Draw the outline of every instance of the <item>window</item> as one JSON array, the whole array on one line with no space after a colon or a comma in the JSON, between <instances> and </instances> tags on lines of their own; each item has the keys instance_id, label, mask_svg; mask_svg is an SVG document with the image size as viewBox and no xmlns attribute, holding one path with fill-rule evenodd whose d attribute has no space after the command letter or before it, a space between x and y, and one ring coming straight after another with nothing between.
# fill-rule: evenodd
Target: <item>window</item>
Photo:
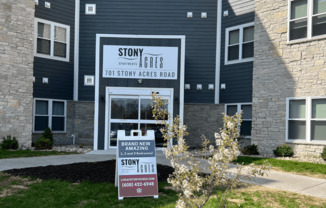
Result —
<instances>
[{"instance_id":1,"label":"window","mask_svg":"<svg viewBox=\"0 0 326 208\"><path fill-rule=\"evenodd\" d=\"M229 28L226 29L225 55L225 64L231 64L245 62L249 61L253 61L254 51L254 23L250 23L238 26Z\"/></svg>"},{"instance_id":2,"label":"window","mask_svg":"<svg viewBox=\"0 0 326 208\"><path fill-rule=\"evenodd\" d=\"M230 116L232 116L236 114L236 113L240 114L242 111L242 121L240 129L240 136L249 137L251 136L252 118L252 105L250 104L227 104L226 107L226 114Z\"/></svg>"},{"instance_id":3,"label":"window","mask_svg":"<svg viewBox=\"0 0 326 208\"><path fill-rule=\"evenodd\" d=\"M304 97L306 98L287 98L287 134L286 138L290 141L318 142L326 142L326 98Z\"/></svg>"},{"instance_id":4,"label":"window","mask_svg":"<svg viewBox=\"0 0 326 208\"><path fill-rule=\"evenodd\" d=\"M300 39L309 39L323 35L326 35L326 0L289 0L289 26L288 24L289 31L288 38L290 41Z\"/></svg>"},{"instance_id":5,"label":"window","mask_svg":"<svg viewBox=\"0 0 326 208\"><path fill-rule=\"evenodd\" d=\"M163 147L165 142L163 136L160 131L160 129L163 126L157 122L153 117L151 105L152 100L150 96L118 96L110 95L110 118L109 122L110 126L110 146L116 146L117 138L117 130L125 130L128 137L130 134L131 130L140 130L144 133L148 130L155 130L155 139L156 147ZM168 96L163 98L167 104L164 109L169 112ZM162 119L165 119L168 123L168 117Z\"/></svg>"},{"instance_id":6,"label":"window","mask_svg":"<svg viewBox=\"0 0 326 208\"><path fill-rule=\"evenodd\" d=\"M35 99L34 102L34 126L33 131L36 132L43 132L46 128L50 127L53 132L65 132L66 108L66 101L57 100L43 99Z\"/></svg>"},{"instance_id":7,"label":"window","mask_svg":"<svg viewBox=\"0 0 326 208\"><path fill-rule=\"evenodd\" d=\"M65 25L36 18L35 19L35 44L34 55L38 57L49 58L57 60L65 61L69 62L69 48L70 26Z\"/></svg>"}]
</instances>

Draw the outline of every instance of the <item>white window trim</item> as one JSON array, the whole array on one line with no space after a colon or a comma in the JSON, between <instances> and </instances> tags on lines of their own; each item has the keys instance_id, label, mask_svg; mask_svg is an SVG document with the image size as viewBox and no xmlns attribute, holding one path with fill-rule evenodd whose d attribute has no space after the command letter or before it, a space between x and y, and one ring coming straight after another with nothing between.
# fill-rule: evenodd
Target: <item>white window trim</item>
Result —
<instances>
[{"instance_id":1,"label":"white window trim","mask_svg":"<svg viewBox=\"0 0 326 208\"><path fill-rule=\"evenodd\" d=\"M246 105L251 105L252 107L252 103L227 103L229 104L225 104L225 109L224 111L226 115L227 113L227 107L230 106L235 106L236 104L237 108L237 113L241 112L242 111L241 106ZM242 119L242 121L252 121L252 117L251 119ZM243 138L251 138L251 136L246 136ZM240 128L239 131L239 135L237 136L240 136Z\"/></svg>"},{"instance_id":2,"label":"white window trim","mask_svg":"<svg viewBox=\"0 0 326 208\"><path fill-rule=\"evenodd\" d=\"M299 43L308 41L313 40L317 40L326 38L326 35L312 36L312 20L313 16L317 16L321 15L326 14L326 12L315 15L313 13L313 0L307 0L307 16L305 17L294 19L297 20L307 18L307 37L305 38L290 40L290 31L291 13L291 2L295 0L288 0L288 14L287 29L288 27L287 36L287 43L290 44ZM293 19L292 21L294 21Z\"/></svg>"},{"instance_id":3,"label":"white window trim","mask_svg":"<svg viewBox=\"0 0 326 208\"><path fill-rule=\"evenodd\" d=\"M235 64L240 63L253 61L254 59L253 57L249 58L242 58L242 47L244 42L243 41L243 32L244 28L254 26L254 22L250 22L252 23L248 23L240 25L239 25L232 27L226 28L225 35L225 59L224 61L225 65ZM239 29L239 59L237 60L228 61L228 54L229 32L238 29ZM254 43L254 40L253 41Z\"/></svg>"},{"instance_id":4,"label":"white window trim","mask_svg":"<svg viewBox=\"0 0 326 208\"><path fill-rule=\"evenodd\" d=\"M33 110L33 133L41 133L44 131L35 131L35 125L36 107L36 101L47 101L48 103L48 112L47 116L49 117L48 121L48 125L53 133L66 133L66 128L67 110L67 101L65 100L53 99L35 98L34 97ZM60 102L64 102L64 131L52 131L52 116L53 118L52 112L53 102L57 102L55 101ZM55 118L55 115L54 116Z\"/></svg>"},{"instance_id":5,"label":"white window trim","mask_svg":"<svg viewBox=\"0 0 326 208\"><path fill-rule=\"evenodd\" d=\"M320 96L311 96L309 97L288 97L286 100L286 136L285 134L286 142L291 143L300 143L319 144L326 144L326 141L316 140L311 140L311 121L314 120L319 120L326 121L326 119L315 119L311 118L312 114L312 100L319 99L326 99L326 97ZM291 100L305 100L306 102L306 109L305 119L296 119L299 120L304 120L306 123L306 139L302 140L303 139L289 139L288 137L289 127L288 122L289 124L289 120L295 120L293 119L289 119L289 104Z\"/></svg>"},{"instance_id":6,"label":"white window trim","mask_svg":"<svg viewBox=\"0 0 326 208\"><path fill-rule=\"evenodd\" d=\"M34 23L34 56L37 57L45 58L62 61L69 62L70 50L70 26L54 22L37 18L35 18ZM38 25L39 21L40 23L49 24L51 29L50 32L50 55L43 54L37 53L37 43L38 29ZM54 56L54 27L56 26L67 29L66 30L66 58Z\"/></svg>"}]
</instances>

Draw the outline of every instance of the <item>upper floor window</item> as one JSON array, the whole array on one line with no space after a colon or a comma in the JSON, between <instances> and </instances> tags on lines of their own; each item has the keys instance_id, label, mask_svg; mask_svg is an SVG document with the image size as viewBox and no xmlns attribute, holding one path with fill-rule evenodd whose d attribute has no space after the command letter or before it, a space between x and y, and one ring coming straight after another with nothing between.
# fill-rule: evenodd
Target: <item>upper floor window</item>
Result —
<instances>
[{"instance_id":1,"label":"upper floor window","mask_svg":"<svg viewBox=\"0 0 326 208\"><path fill-rule=\"evenodd\" d=\"M236 113L241 114L242 112L242 123L241 123L239 135L245 137L251 137L252 119L252 105L250 104L241 103L237 104L227 104L225 108L226 114L230 116L232 116L236 114Z\"/></svg>"},{"instance_id":2,"label":"upper floor window","mask_svg":"<svg viewBox=\"0 0 326 208\"><path fill-rule=\"evenodd\" d=\"M249 61L253 61L254 51L254 23L247 23L249 24L238 25L240 26L231 27L226 29L226 34L225 51L225 64L231 64L245 62Z\"/></svg>"},{"instance_id":3,"label":"upper floor window","mask_svg":"<svg viewBox=\"0 0 326 208\"><path fill-rule=\"evenodd\" d=\"M289 31L289 41L300 39L310 39L317 36L326 35L326 0L289 0L289 27L288 25Z\"/></svg>"},{"instance_id":4,"label":"upper floor window","mask_svg":"<svg viewBox=\"0 0 326 208\"><path fill-rule=\"evenodd\" d=\"M69 62L69 54L70 26L65 25L41 19L35 18L35 42L34 55L38 57L48 58L58 60L65 61Z\"/></svg>"}]
</instances>

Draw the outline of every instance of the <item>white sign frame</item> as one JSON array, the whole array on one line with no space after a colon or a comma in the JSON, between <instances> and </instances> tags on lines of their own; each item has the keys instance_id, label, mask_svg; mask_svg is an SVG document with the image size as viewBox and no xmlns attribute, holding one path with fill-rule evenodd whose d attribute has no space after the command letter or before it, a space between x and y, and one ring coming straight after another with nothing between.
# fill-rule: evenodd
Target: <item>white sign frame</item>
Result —
<instances>
[{"instance_id":1,"label":"white sign frame","mask_svg":"<svg viewBox=\"0 0 326 208\"><path fill-rule=\"evenodd\" d=\"M118 130L118 134L117 138L119 142L119 140L129 141L142 140L154 141L154 157L145 157L145 161L150 161L155 164L155 171L156 179L156 183L158 183L157 176L157 170L155 142L155 137L154 130L148 130L146 136L142 136L142 132L139 130L131 130L131 136L125 136L125 130ZM122 175L129 175L121 172L120 167L122 167L118 165L120 161L119 158L120 151L119 150L119 146L117 142L116 161L115 182L115 186L118 187L118 199L122 201L124 197L120 197L120 193L119 176ZM157 199L160 196L156 195L145 195L142 197L151 196L152 196ZM158 194L158 184L156 187ZM139 197L137 196L129 196L132 197ZM143 174L141 175L145 175L147 174ZM136 135L136 136L133 135L137 134Z\"/></svg>"}]
</instances>

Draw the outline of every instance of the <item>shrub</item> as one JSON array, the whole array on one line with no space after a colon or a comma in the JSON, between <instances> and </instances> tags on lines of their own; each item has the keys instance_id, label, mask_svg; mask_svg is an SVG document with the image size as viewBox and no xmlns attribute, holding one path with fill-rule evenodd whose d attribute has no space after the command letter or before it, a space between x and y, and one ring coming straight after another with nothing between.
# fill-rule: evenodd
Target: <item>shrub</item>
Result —
<instances>
[{"instance_id":1,"label":"shrub","mask_svg":"<svg viewBox=\"0 0 326 208\"><path fill-rule=\"evenodd\" d=\"M53 141L53 134L50 128L47 128L47 130L46 128L42 134L42 137L44 138L51 139L49 140Z\"/></svg>"},{"instance_id":2,"label":"shrub","mask_svg":"<svg viewBox=\"0 0 326 208\"><path fill-rule=\"evenodd\" d=\"M294 153L293 154L293 150L291 146L284 144L279 146L273 151L275 156L282 157L292 157Z\"/></svg>"},{"instance_id":3,"label":"shrub","mask_svg":"<svg viewBox=\"0 0 326 208\"><path fill-rule=\"evenodd\" d=\"M37 140L35 143L35 147L37 150L52 149L54 141L53 143L53 134L50 128L46 128L42 134L42 137L38 139Z\"/></svg>"},{"instance_id":4,"label":"shrub","mask_svg":"<svg viewBox=\"0 0 326 208\"><path fill-rule=\"evenodd\" d=\"M246 146L240 151L244 154L247 155L259 155L258 146L254 144Z\"/></svg>"},{"instance_id":5,"label":"shrub","mask_svg":"<svg viewBox=\"0 0 326 208\"><path fill-rule=\"evenodd\" d=\"M35 148L38 150L52 149L53 143L53 141L47 138L42 137L38 139L37 140L35 144Z\"/></svg>"},{"instance_id":6,"label":"shrub","mask_svg":"<svg viewBox=\"0 0 326 208\"><path fill-rule=\"evenodd\" d=\"M3 137L3 140L1 144L0 143L0 148L3 149L14 149L14 150L18 149L18 142L15 137L11 137L11 135L8 135L7 138Z\"/></svg>"},{"instance_id":7,"label":"shrub","mask_svg":"<svg viewBox=\"0 0 326 208\"><path fill-rule=\"evenodd\" d=\"M326 147L324 147L323 152L321 154L322 160L323 158L326 162Z\"/></svg>"}]
</instances>

